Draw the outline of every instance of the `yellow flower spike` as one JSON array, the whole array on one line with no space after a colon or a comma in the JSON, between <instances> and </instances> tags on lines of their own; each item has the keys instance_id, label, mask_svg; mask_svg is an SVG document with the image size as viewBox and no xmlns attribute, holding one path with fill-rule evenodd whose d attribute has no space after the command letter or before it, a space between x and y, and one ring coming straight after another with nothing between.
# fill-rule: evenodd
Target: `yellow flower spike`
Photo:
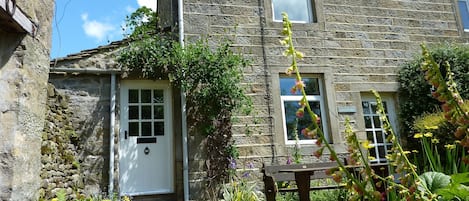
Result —
<instances>
[{"instance_id":1,"label":"yellow flower spike","mask_svg":"<svg viewBox=\"0 0 469 201\"><path fill-rule=\"evenodd\" d=\"M425 125L424 128L428 130L436 130L440 127L436 126L429 126Z\"/></svg>"},{"instance_id":2,"label":"yellow flower spike","mask_svg":"<svg viewBox=\"0 0 469 201\"><path fill-rule=\"evenodd\" d=\"M371 160L375 160L376 158L372 156L368 156L368 159Z\"/></svg>"},{"instance_id":3,"label":"yellow flower spike","mask_svg":"<svg viewBox=\"0 0 469 201\"><path fill-rule=\"evenodd\" d=\"M452 144L448 144L444 145L445 148L449 150L455 149L456 147L456 145Z\"/></svg>"},{"instance_id":4,"label":"yellow flower spike","mask_svg":"<svg viewBox=\"0 0 469 201\"><path fill-rule=\"evenodd\" d=\"M374 145L371 145L369 141L367 140L366 140L362 142L362 146L366 149L369 149L374 148Z\"/></svg>"},{"instance_id":5,"label":"yellow flower spike","mask_svg":"<svg viewBox=\"0 0 469 201\"><path fill-rule=\"evenodd\" d=\"M405 155L412 153L409 151L405 151L402 153L407 154Z\"/></svg>"},{"instance_id":6,"label":"yellow flower spike","mask_svg":"<svg viewBox=\"0 0 469 201\"><path fill-rule=\"evenodd\" d=\"M425 137L429 137L429 138L433 137L433 134L430 132L428 132L424 134Z\"/></svg>"},{"instance_id":7,"label":"yellow flower spike","mask_svg":"<svg viewBox=\"0 0 469 201\"><path fill-rule=\"evenodd\" d=\"M432 138L431 142L434 144L438 144L439 143L439 139L435 138Z\"/></svg>"},{"instance_id":8,"label":"yellow flower spike","mask_svg":"<svg viewBox=\"0 0 469 201\"><path fill-rule=\"evenodd\" d=\"M420 133L417 133L412 137L417 138L421 138L424 136Z\"/></svg>"},{"instance_id":9,"label":"yellow flower spike","mask_svg":"<svg viewBox=\"0 0 469 201\"><path fill-rule=\"evenodd\" d=\"M412 150L412 153L419 153L419 151L417 150Z\"/></svg>"}]
</instances>

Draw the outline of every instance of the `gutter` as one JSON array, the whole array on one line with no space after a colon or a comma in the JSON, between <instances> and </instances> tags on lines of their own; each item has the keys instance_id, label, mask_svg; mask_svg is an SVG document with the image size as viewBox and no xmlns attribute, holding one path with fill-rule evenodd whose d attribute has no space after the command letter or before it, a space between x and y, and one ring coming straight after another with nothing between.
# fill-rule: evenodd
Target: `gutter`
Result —
<instances>
[{"instance_id":1,"label":"gutter","mask_svg":"<svg viewBox=\"0 0 469 201\"><path fill-rule=\"evenodd\" d=\"M82 74L111 74L109 75L116 74L121 74L123 70L119 69L110 69L90 68L72 68L60 67L58 68L50 68L50 73L54 73L59 74L63 73Z\"/></svg>"},{"instance_id":2,"label":"gutter","mask_svg":"<svg viewBox=\"0 0 469 201\"><path fill-rule=\"evenodd\" d=\"M110 153L109 166L110 164L109 171L109 183L108 194L109 196L113 195L114 191L114 167L115 151L114 153L115 147L115 120L116 98L116 73L113 72L111 75L111 79L110 100Z\"/></svg>"},{"instance_id":3,"label":"gutter","mask_svg":"<svg viewBox=\"0 0 469 201\"><path fill-rule=\"evenodd\" d=\"M181 92L181 119L182 134L183 168L183 183L184 197L184 201L188 201L189 199L189 177L188 170L189 172L188 153L188 136L187 125L186 102L186 98L185 93L182 89ZM183 0L178 0L178 14L179 36L179 41L180 45L184 48L184 31L183 4Z\"/></svg>"}]
</instances>

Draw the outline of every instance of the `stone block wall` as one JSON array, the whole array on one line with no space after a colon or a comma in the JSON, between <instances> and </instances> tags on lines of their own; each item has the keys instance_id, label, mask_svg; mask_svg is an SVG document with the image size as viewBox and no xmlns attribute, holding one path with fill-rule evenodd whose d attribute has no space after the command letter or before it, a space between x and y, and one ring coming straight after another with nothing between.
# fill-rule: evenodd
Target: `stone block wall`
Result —
<instances>
[{"instance_id":1,"label":"stone block wall","mask_svg":"<svg viewBox=\"0 0 469 201\"><path fill-rule=\"evenodd\" d=\"M109 177L109 136L110 130L109 125L110 111L109 107L110 101L110 76L84 75L75 75L51 74L49 82L54 86L57 92L68 98L68 105L67 109L70 113L69 121L71 125L65 125L63 132L70 126L76 141L72 143L74 147L71 147L75 156L75 162L79 167L79 176L71 175L72 179L79 181L78 186L85 195L99 195L107 192ZM85 186L80 186L82 181ZM71 168L75 168L73 162ZM70 177L63 179L70 180ZM44 177L45 180L49 179Z\"/></svg>"},{"instance_id":2,"label":"stone block wall","mask_svg":"<svg viewBox=\"0 0 469 201\"><path fill-rule=\"evenodd\" d=\"M80 138L75 131L72 120L73 113L69 106L69 97L62 93L59 93L52 84L49 84L47 92L48 98L46 119L42 135L41 158L42 165L41 176L42 182L40 192L40 198L46 200L50 200L56 196L57 192L64 191L70 200L76 199L78 195L82 193L85 185L80 163L78 145Z\"/></svg>"},{"instance_id":3,"label":"stone block wall","mask_svg":"<svg viewBox=\"0 0 469 201\"><path fill-rule=\"evenodd\" d=\"M41 131L43 127L45 111L47 81L49 69L49 53L51 46L52 20L54 4L54 0L17 0L16 5L34 22L40 24L35 36L14 32L0 28L0 87L2 95L0 99L0 200L22 201L27 200L37 200L40 184L41 154Z\"/></svg>"},{"instance_id":4,"label":"stone block wall","mask_svg":"<svg viewBox=\"0 0 469 201\"><path fill-rule=\"evenodd\" d=\"M317 19L316 23L293 23L294 43L297 49L305 54L305 58L299 63L302 73L320 74L324 79L327 103L328 121L335 148L341 152L345 152L342 137L344 119L347 115L359 130L364 128L361 112L361 95L373 88L381 92L395 93L399 87L396 78L400 64L412 58L412 55L420 53L419 45L424 42L430 44L444 42L468 43L467 33L462 32L458 21L457 6L453 0L402 1L397 0L313 0ZM207 36L215 46L219 37L228 37L234 41L233 48L241 52L253 61L253 65L245 71L246 83L250 85L249 95L253 98L256 109L252 116L239 117L243 121L233 127L234 137L239 148L241 160L252 160L259 169L262 162L284 163L291 147L286 145L283 139L282 116L279 97L279 76L283 74L290 63L282 54L284 49L280 44L282 23L273 20L271 0L248 1L244 0L186 0L184 4L184 35L188 43L198 38ZM189 150L194 155L191 159L191 192L195 191L203 180L197 155L197 144L192 143ZM343 106L352 106L358 109L356 113L339 113L337 108ZM309 156L314 149L314 145L304 145L303 149L305 156ZM250 137L246 135L246 124L252 132ZM310 157L304 161L316 160Z\"/></svg>"}]
</instances>

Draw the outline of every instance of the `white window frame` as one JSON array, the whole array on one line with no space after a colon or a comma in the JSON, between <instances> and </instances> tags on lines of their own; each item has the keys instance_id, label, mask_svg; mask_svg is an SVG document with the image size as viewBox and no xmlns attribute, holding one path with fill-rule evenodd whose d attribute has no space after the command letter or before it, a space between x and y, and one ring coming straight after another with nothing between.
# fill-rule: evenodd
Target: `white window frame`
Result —
<instances>
[{"instance_id":1,"label":"white window frame","mask_svg":"<svg viewBox=\"0 0 469 201\"><path fill-rule=\"evenodd\" d=\"M328 119L327 117L326 108L325 95L323 87L323 78L319 76L302 76L305 78L313 78L318 79L319 91L319 95L307 95L306 98L308 102L319 102L320 106L321 116L320 126L321 125L324 135L328 141L330 141L328 131L328 127L326 119ZM287 95L280 95L282 116L282 123L284 134L285 144L290 145L297 144L296 140L288 140L288 133L286 124L285 101L295 101L299 103L303 96L298 91L297 94ZM302 139L297 141L300 144L312 144L316 143L317 139ZM289 77L282 76L278 79L289 78L293 77ZM305 113L307 112L305 107Z\"/></svg>"},{"instance_id":2,"label":"white window frame","mask_svg":"<svg viewBox=\"0 0 469 201\"><path fill-rule=\"evenodd\" d=\"M469 23L469 19L464 20L462 17L461 13L461 9L462 9L459 5L460 2L462 2L466 4L466 8L467 10L465 11L469 13L469 0L458 0L457 2L457 6L459 10L459 15L461 22L461 26L464 32L469 32L469 27L464 27L464 23L466 20L468 24Z\"/></svg>"},{"instance_id":3,"label":"white window frame","mask_svg":"<svg viewBox=\"0 0 469 201\"><path fill-rule=\"evenodd\" d=\"M306 1L307 3L307 7L305 8L297 8L300 9L307 9L308 16L308 20L299 20L291 19L290 17L290 21L296 23L312 23L316 21L315 8L313 0L297 0L300 1ZM278 19L276 17L276 12L284 12L282 11L276 11L274 3L275 0L273 0L271 1L272 11L272 17L274 22L282 22L282 18ZM279 1L289 1L293 2L296 0L276 0ZM289 15L291 14L286 11L289 16L292 17Z\"/></svg>"},{"instance_id":4,"label":"white window frame","mask_svg":"<svg viewBox=\"0 0 469 201\"><path fill-rule=\"evenodd\" d=\"M387 160L385 156L389 153L388 146L392 146L392 143L386 141L386 135L383 128L381 120L380 120L380 128L376 128L373 120L371 120L372 128L366 128L366 122L365 118L370 117L372 119L378 115L375 113L371 113L365 114L365 110L363 107L363 102L367 102L376 104L376 100L374 96L370 94L362 94L362 100L363 117L366 135L366 139L368 139L368 135L367 132L373 132L373 141L369 140L373 148L368 149L369 153L374 152L376 157L372 160L370 160L371 163L380 164L388 164ZM382 98L383 104L386 103L386 109L389 122L390 121L392 128L397 136L398 138L397 127L397 121L396 108L395 106L396 102L390 94L380 94L381 98ZM378 144L377 140L376 132L382 132L383 142ZM385 151L384 158L380 158L379 153L379 146L383 146ZM371 111L371 105L370 108Z\"/></svg>"}]
</instances>

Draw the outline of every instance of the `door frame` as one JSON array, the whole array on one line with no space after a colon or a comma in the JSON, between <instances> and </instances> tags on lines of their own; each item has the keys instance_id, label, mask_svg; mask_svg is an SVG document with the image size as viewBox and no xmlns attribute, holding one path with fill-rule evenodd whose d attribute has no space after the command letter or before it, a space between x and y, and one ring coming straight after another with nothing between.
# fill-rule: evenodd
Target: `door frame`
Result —
<instances>
[{"instance_id":1,"label":"door frame","mask_svg":"<svg viewBox=\"0 0 469 201\"><path fill-rule=\"evenodd\" d=\"M175 193L175 186L176 182L175 171L176 163L175 159L174 138L174 132L173 128L174 124L173 110L174 110L172 102L173 100L172 90L169 81L165 80L160 80L156 81L150 80L121 80L119 90L119 123L118 152L118 156L119 180L118 178L119 193L121 196L125 195L134 196L145 195L168 194ZM165 120L165 124L164 129L170 143L168 149L170 153L168 157L170 162L168 163L170 166L168 174L172 175L170 176L171 180L169 186L169 190L160 191L160 190L131 193L123 194L121 182L122 176L122 169L124 161L121 161L121 156L123 149L123 145L122 141L125 140L124 126L122 126L125 120L124 113L124 103L128 105L128 101L124 101L127 96L125 98L124 96L123 90L131 89L129 88L147 89L164 89Z\"/></svg>"}]
</instances>

